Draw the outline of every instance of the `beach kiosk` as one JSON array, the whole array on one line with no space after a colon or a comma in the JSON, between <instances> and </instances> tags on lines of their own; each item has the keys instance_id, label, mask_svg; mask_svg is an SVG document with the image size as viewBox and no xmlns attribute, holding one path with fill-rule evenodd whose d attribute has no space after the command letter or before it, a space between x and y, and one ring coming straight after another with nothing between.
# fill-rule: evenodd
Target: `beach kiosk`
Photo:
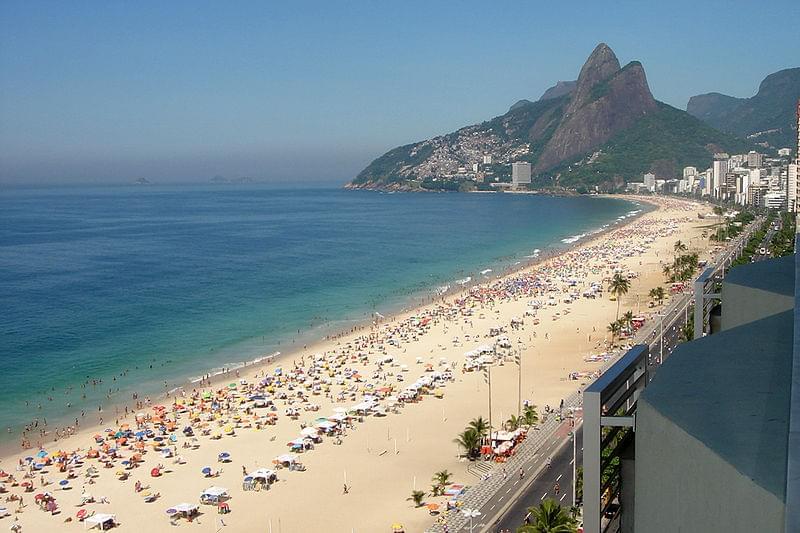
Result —
<instances>
[{"instance_id":1,"label":"beach kiosk","mask_svg":"<svg viewBox=\"0 0 800 533\"><path fill-rule=\"evenodd\" d=\"M223 501L229 499L228 489L216 486L212 486L203 491L200 497L201 503L205 504L209 504L216 505Z\"/></svg>"},{"instance_id":2,"label":"beach kiosk","mask_svg":"<svg viewBox=\"0 0 800 533\"><path fill-rule=\"evenodd\" d=\"M84 529L92 529L96 527L103 531L113 528L117 525L115 515L111 514L99 513L86 518L84 521Z\"/></svg>"}]
</instances>

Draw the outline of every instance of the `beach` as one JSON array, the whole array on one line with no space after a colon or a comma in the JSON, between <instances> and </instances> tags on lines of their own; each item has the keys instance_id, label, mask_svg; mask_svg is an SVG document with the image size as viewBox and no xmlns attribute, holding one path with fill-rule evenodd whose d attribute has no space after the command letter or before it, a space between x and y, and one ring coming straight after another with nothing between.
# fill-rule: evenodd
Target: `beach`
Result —
<instances>
[{"instance_id":1,"label":"beach","mask_svg":"<svg viewBox=\"0 0 800 533\"><path fill-rule=\"evenodd\" d=\"M168 397L139 398L127 416L107 417L103 427L84 428L54 443L50 434L41 451L29 450L3 456L0 468L15 478L14 484L4 475L3 503L11 515L0 520L5 525L17 518L24 531L79 530L77 512L113 514L123 530L170 531L174 528L240 531L391 531L392 523L401 523L410 532L422 532L437 519L408 500L413 489L430 492L433 473L446 469L452 473L452 482L469 486L477 481L453 439L472 418L489 415L487 389L482 370L465 370L465 354L492 346L492 422L496 428L518 411L520 400L535 404L540 413L589 383L609 349L607 325L628 309L648 320L663 303L650 307L649 289L664 284L663 265L672 262L674 243L679 240L703 259L709 258L709 244L697 214L710 208L694 202L662 198L630 198L656 204L656 209L577 242L574 248L529 267L449 295L439 301L313 344L271 362L239 369ZM199 505L200 493L212 486L227 488L230 513L219 514L215 505ZM607 279L617 270L630 278L631 288L618 302L609 299ZM260 469L272 470L278 479L265 490L244 490L245 478ZM277 468L275 458L293 452L305 470ZM57 513L40 509L33 499L46 491L56 500ZM191 522L175 509L181 503L200 506ZM518 351L521 362L521 395L514 355ZM499 336L506 336L508 348L494 349ZM446 497L425 497L426 503L444 504ZM604 290L587 298L594 282ZM24 507L6 498L21 494ZM294 449L286 444L297 439L300 449ZM208 466L212 478L201 472Z\"/></svg>"}]
</instances>

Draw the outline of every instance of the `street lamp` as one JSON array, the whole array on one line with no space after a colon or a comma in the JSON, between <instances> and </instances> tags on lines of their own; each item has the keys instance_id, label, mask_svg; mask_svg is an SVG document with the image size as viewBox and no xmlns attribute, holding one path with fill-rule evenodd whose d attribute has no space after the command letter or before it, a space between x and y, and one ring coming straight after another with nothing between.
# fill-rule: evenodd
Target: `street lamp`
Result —
<instances>
[{"instance_id":1,"label":"street lamp","mask_svg":"<svg viewBox=\"0 0 800 533\"><path fill-rule=\"evenodd\" d=\"M470 522L470 530L469 528L470 533L473 533L473 520L482 514L477 510L467 508L462 510L464 516L469 518Z\"/></svg>"}]
</instances>

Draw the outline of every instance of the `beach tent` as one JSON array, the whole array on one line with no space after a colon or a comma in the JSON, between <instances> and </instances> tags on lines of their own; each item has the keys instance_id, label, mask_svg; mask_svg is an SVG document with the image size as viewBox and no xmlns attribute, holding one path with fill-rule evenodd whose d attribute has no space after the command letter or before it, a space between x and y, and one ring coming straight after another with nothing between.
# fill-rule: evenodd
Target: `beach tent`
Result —
<instances>
[{"instance_id":1,"label":"beach tent","mask_svg":"<svg viewBox=\"0 0 800 533\"><path fill-rule=\"evenodd\" d=\"M197 505L186 503L181 503L173 507L177 512L182 513L186 513L188 514L193 512L198 509Z\"/></svg>"},{"instance_id":2,"label":"beach tent","mask_svg":"<svg viewBox=\"0 0 800 533\"><path fill-rule=\"evenodd\" d=\"M85 529L91 529L95 527L99 527L102 530L112 527L116 524L116 517L112 514L99 513L89 517L84 520Z\"/></svg>"},{"instance_id":3,"label":"beach tent","mask_svg":"<svg viewBox=\"0 0 800 533\"><path fill-rule=\"evenodd\" d=\"M249 473L247 477L251 477L255 480L263 480L264 483L271 483L277 479L277 475L275 471L269 469L261 468L253 472Z\"/></svg>"},{"instance_id":4,"label":"beach tent","mask_svg":"<svg viewBox=\"0 0 800 533\"><path fill-rule=\"evenodd\" d=\"M225 488L216 486L212 486L203 491L200 498L202 503L217 503L222 500L228 498L228 490Z\"/></svg>"}]
</instances>

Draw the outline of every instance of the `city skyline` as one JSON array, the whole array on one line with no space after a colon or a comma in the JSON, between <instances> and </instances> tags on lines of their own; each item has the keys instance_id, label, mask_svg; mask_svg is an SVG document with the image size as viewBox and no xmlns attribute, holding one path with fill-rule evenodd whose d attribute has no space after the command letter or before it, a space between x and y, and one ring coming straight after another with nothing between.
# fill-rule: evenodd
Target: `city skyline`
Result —
<instances>
[{"instance_id":1,"label":"city skyline","mask_svg":"<svg viewBox=\"0 0 800 533\"><path fill-rule=\"evenodd\" d=\"M519 98L535 99L556 81L576 79L581 59L601 40L618 50L621 61L643 60L654 97L684 110L689 96L714 91L741 97L753 96L765 75L792 66L799 49L790 28L799 6L789 2L776 2L769 11L747 12L748 40L729 29L741 24L748 3L653 6L644 13L623 5L615 10L585 6L579 10L560 7L545 13L520 3L500 6L463 5L458 9L407 4L400 7L365 5L352 7L306 4L303 9L238 3L236 13L210 4L147 5L143 7L6 3L1 9L0 65L6 74L0 81L0 184L96 182L117 183L143 178L166 182L206 181L216 174L280 181L343 183L385 150L500 115Z\"/></svg>"}]
</instances>

